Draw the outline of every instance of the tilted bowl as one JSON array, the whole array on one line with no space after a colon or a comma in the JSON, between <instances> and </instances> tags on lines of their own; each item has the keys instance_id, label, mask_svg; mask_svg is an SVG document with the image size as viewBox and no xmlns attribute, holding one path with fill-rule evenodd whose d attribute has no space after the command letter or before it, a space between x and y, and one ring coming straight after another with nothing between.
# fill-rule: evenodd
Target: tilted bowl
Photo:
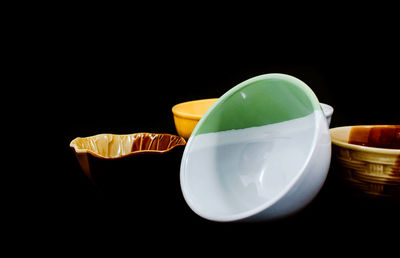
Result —
<instances>
[{"instance_id":1,"label":"tilted bowl","mask_svg":"<svg viewBox=\"0 0 400 258\"><path fill-rule=\"evenodd\" d=\"M296 213L307 205L317 194L325 181L330 164L331 144L327 121L317 97L305 83L294 77L283 74L265 74L244 81L227 92L210 107L197 124L189 139L182 158L180 178L182 192L189 207L197 214L206 219L220 222L266 220L281 218Z\"/></svg>"}]
</instances>

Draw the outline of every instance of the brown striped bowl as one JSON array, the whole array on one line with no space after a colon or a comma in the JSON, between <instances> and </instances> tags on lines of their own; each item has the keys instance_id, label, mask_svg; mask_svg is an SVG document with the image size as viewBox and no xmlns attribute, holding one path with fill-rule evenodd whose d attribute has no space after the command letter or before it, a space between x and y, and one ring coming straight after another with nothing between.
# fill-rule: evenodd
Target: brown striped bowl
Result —
<instances>
[{"instance_id":1,"label":"brown striped bowl","mask_svg":"<svg viewBox=\"0 0 400 258\"><path fill-rule=\"evenodd\" d=\"M339 127L330 129L333 151L333 156L336 162L341 178L346 182L354 189L358 190L368 195L387 197L398 199L400 198L400 126L388 125L364 125L362 126L351 126Z\"/></svg>"},{"instance_id":2,"label":"brown striped bowl","mask_svg":"<svg viewBox=\"0 0 400 258\"><path fill-rule=\"evenodd\" d=\"M88 178L97 186L105 192L131 198L136 198L139 196L146 196L155 200L161 200L168 197L169 192L171 198L180 193L179 182L179 171L181 159L186 142L184 138L179 136L168 134L146 133L135 133L126 135L103 134L82 138L78 137L71 141L70 146L74 152L81 168Z\"/></svg>"}]
</instances>

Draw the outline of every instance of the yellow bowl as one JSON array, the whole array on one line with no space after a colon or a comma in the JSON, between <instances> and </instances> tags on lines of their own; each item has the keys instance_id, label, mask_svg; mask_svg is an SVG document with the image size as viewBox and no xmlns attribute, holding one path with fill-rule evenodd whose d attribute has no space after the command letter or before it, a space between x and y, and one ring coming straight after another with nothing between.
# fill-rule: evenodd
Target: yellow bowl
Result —
<instances>
[{"instance_id":1,"label":"yellow bowl","mask_svg":"<svg viewBox=\"0 0 400 258\"><path fill-rule=\"evenodd\" d=\"M351 126L339 127L330 129L334 156L337 163L340 175L353 189L361 190L361 192L370 195L388 197L400 199L400 126L388 125L366 125L364 126Z\"/></svg>"},{"instance_id":2,"label":"yellow bowl","mask_svg":"<svg viewBox=\"0 0 400 258\"><path fill-rule=\"evenodd\" d=\"M210 99L206 99L190 101L181 103L173 106L172 111L174 119L176 129L178 134L186 139L188 139L198 122L201 118L211 106L215 103L218 98L212 98Z\"/></svg>"}]
</instances>

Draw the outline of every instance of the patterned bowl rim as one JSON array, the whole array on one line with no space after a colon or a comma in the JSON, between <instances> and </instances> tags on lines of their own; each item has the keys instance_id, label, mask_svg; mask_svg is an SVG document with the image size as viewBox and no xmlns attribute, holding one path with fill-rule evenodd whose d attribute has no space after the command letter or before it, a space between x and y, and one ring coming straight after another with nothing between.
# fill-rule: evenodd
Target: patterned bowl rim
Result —
<instances>
[{"instance_id":1,"label":"patterned bowl rim","mask_svg":"<svg viewBox=\"0 0 400 258\"><path fill-rule=\"evenodd\" d=\"M355 150L373 153L385 154L394 155L400 155L400 149L395 149L381 148L364 146L360 145L352 144L342 141L336 139L332 136L332 132L336 131L337 130L342 130L346 128L352 127L354 126L340 126L342 127L337 127L329 129L331 136L332 144L345 148ZM359 126L382 126L380 125L356 125Z\"/></svg>"}]
</instances>

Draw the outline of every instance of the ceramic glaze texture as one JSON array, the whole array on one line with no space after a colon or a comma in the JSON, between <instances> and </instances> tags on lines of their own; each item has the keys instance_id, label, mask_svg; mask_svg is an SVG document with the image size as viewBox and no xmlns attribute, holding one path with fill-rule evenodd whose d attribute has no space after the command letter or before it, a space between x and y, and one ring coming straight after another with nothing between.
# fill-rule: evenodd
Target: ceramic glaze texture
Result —
<instances>
[{"instance_id":1,"label":"ceramic glaze texture","mask_svg":"<svg viewBox=\"0 0 400 258\"><path fill-rule=\"evenodd\" d=\"M188 139L198 122L201 118L206 112L218 99L216 97L211 99L206 99L190 101L177 104L173 106L172 110L175 126L178 134L186 139ZM330 124L333 111L333 107L327 104L321 103L320 104L326 118L329 128Z\"/></svg>"},{"instance_id":2,"label":"ceramic glaze texture","mask_svg":"<svg viewBox=\"0 0 400 258\"><path fill-rule=\"evenodd\" d=\"M327 104L321 103L321 107L323 111L327 121L328 127L330 126L331 121L334 110L333 107Z\"/></svg>"},{"instance_id":3,"label":"ceramic glaze texture","mask_svg":"<svg viewBox=\"0 0 400 258\"><path fill-rule=\"evenodd\" d=\"M204 114L215 102L218 98L214 98L210 99L206 99L190 101L182 103L176 104L178 105L173 106L172 111L174 117L174 121L176 129L178 134L186 139L188 139L198 122Z\"/></svg>"},{"instance_id":4,"label":"ceramic glaze texture","mask_svg":"<svg viewBox=\"0 0 400 258\"><path fill-rule=\"evenodd\" d=\"M277 78L269 78L267 83L263 80L251 82L241 88L240 92L234 93L220 100L219 104L225 107L221 109L216 109L207 116L202 126L196 131L196 135L212 132L216 132L228 130L247 128L266 125L285 121L305 116L312 113L315 110L321 110L319 104L314 103L308 99L309 96L291 82Z\"/></svg>"},{"instance_id":5,"label":"ceramic glaze texture","mask_svg":"<svg viewBox=\"0 0 400 258\"><path fill-rule=\"evenodd\" d=\"M231 221L243 219L262 219L275 218L291 214L303 207L315 196L324 182L330 161L330 138L328 133L327 122L316 97L306 85L294 77L280 74L270 74L253 78L238 85L221 97L211 109L202 118L190 138L181 163L181 185L184 196L190 207L200 216L214 221Z\"/></svg>"},{"instance_id":6,"label":"ceramic glaze texture","mask_svg":"<svg viewBox=\"0 0 400 258\"><path fill-rule=\"evenodd\" d=\"M71 141L70 146L73 150L84 173L93 181L93 168L95 164L102 160L113 160L117 161L126 157L130 157L135 155L150 154L157 155L166 153L177 147L186 145L186 141L182 137L169 134L143 133L135 133L133 134L125 135L103 134L87 137L78 137Z\"/></svg>"},{"instance_id":7,"label":"ceramic glaze texture","mask_svg":"<svg viewBox=\"0 0 400 258\"><path fill-rule=\"evenodd\" d=\"M70 145L77 152L84 153L86 152L102 158L121 158L127 155L131 155L140 152L148 151L159 152L164 152L178 145L185 145L185 140L178 136L166 134L142 133L137 133L135 134L126 135L100 134L95 136L82 138L79 137L73 140Z\"/></svg>"},{"instance_id":8,"label":"ceramic glaze texture","mask_svg":"<svg viewBox=\"0 0 400 258\"><path fill-rule=\"evenodd\" d=\"M343 179L352 188L368 195L400 199L400 125L366 125L364 126L350 126L333 128L330 131L332 138L334 155L338 164L338 171Z\"/></svg>"}]
</instances>

